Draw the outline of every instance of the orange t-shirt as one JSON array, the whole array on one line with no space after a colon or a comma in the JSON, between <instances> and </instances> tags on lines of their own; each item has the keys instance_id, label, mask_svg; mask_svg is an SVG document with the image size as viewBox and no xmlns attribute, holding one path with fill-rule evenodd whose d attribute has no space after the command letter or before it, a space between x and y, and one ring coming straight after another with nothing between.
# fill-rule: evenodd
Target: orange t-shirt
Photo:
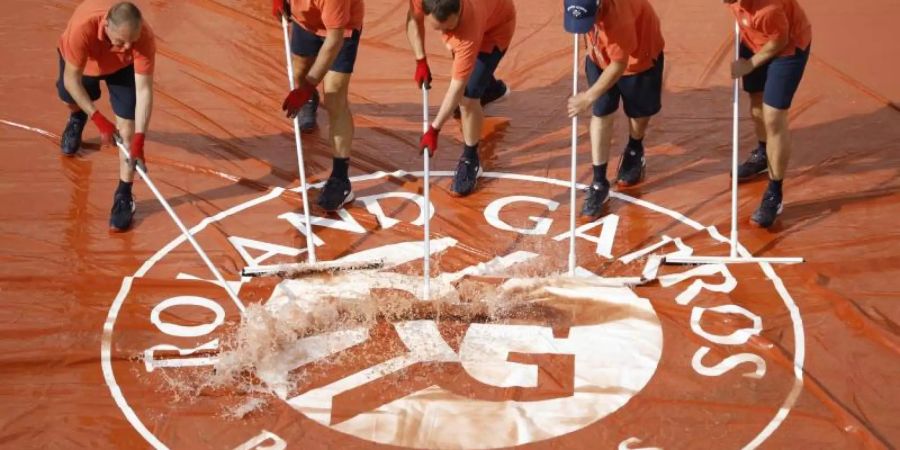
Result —
<instances>
[{"instance_id":1,"label":"orange t-shirt","mask_svg":"<svg viewBox=\"0 0 900 450\"><path fill-rule=\"evenodd\" d=\"M805 49L810 45L812 36L811 25L807 18L805 13L796 0L740 0L730 5L732 11L739 24L743 43L755 53L760 51L768 42L787 36L788 44L778 56L792 56L797 49Z\"/></svg>"},{"instance_id":2,"label":"orange t-shirt","mask_svg":"<svg viewBox=\"0 0 900 450\"><path fill-rule=\"evenodd\" d=\"M89 76L98 76L109 75L133 64L136 73L149 76L154 72L156 50L154 34L145 19L142 25L141 34L130 50L114 47L108 39L105 31L107 12L120 0L86 0L76 8L64 32L59 40L58 48L63 58L70 64L83 68L83 74Z\"/></svg>"},{"instance_id":3,"label":"orange t-shirt","mask_svg":"<svg viewBox=\"0 0 900 450\"><path fill-rule=\"evenodd\" d=\"M466 80L473 72L477 58L479 52L490 53L496 48L505 51L510 45L516 27L516 13L515 6L512 0L461 0L460 5L459 22L456 28L443 33L443 39L454 55L454 61L452 69L452 78L459 80ZM424 11L422 7L422 0L410 0L410 10L414 18L420 22L424 20Z\"/></svg>"},{"instance_id":4,"label":"orange t-shirt","mask_svg":"<svg viewBox=\"0 0 900 450\"><path fill-rule=\"evenodd\" d=\"M354 30L362 30L365 10L364 0L291 0L291 12L295 22L308 31L320 36L325 36L328 29L346 29L345 37L350 36Z\"/></svg>"},{"instance_id":5,"label":"orange t-shirt","mask_svg":"<svg viewBox=\"0 0 900 450\"><path fill-rule=\"evenodd\" d=\"M661 31L659 19L648 0L604 0L594 26L587 36L589 47L589 57L600 67L604 69L613 61L627 62L625 75L632 75L648 70L663 50L665 43Z\"/></svg>"}]
</instances>

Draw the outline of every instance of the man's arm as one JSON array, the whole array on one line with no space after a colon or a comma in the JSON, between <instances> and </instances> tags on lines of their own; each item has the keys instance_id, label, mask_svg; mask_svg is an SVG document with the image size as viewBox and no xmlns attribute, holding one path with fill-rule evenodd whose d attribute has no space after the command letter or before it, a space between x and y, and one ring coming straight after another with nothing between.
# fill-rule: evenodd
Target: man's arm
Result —
<instances>
[{"instance_id":1,"label":"man's arm","mask_svg":"<svg viewBox=\"0 0 900 450\"><path fill-rule=\"evenodd\" d=\"M416 59L416 68L414 74L414 80L420 88L423 84L426 89L430 89L432 80L432 74L426 58L424 43L424 19L416 17L410 5L407 16L407 37Z\"/></svg>"},{"instance_id":2,"label":"man's arm","mask_svg":"<svg viewBox=\"0 0 900 450\"><path fill-rule=\"evenodd\" d=\"M602 73L596 82L587 90L569 99L567 111L568 110L569 117L574 117L589 108L598 98L604 94L616 84L625 72L627 66L625 61L613 61Z\"/></svg>"},{"instance_id":3,"label":"man's arm","mask_svg":"<svg viewBox=\"0 0 900 450\"><path fill-rule=\"evenodd\" d=\"M451 115L454 109L458 106L465 91L467 80L461 79L453 78L445 95L438 113L421 139L419 149L429 149L429 154L433 156L438 146L438 135L440 130Z\"/></svg>"},{"instance_id":4,"label":"man's arm","mask_svg":"<svg viewBox=\"0 0 900 450\"><path fill-rule=\"evenodd\" d=\"M69 95L73 98L80 109L88 115L98 128L101 135L101 142L105 145L112 144L114 135L116 131L115 125L103 116L95 107L82 83L83 69L66 62L63 77L64 85Z\"/></svg>"},{"instance_id":5,"label":"man's arm","mask_svg":"<svg viewBox=\"0 0 900 450\"><path fill-rule=\"evenodd\" d=\"M322 81L334 62L341 50L344 40L345 29L339 28L337 29L328 29L325 40L313 65L306 77L306 82L314 86L318 85Z\"/></svg>"},{"instance_id":6,"label":"man's arm","mask_svg":"<svg viewBox=\"0 0 900 450\"><path fill-rule=\"evenodd\" d=\"M443 100L438 113L433 120L432 125L435 129L441 129L446 122L452 116L453 112L459 104L464 94L467 81L454 78L451 81Z\"/></svg>"},{"instance_id":7,"label":"man's arm","mask_svg":"<svg viewBox=\"0 0 900 450\"><path fill-rule=\"evenodd\" d=\"M787 45L789 41L786 36L780 36L768 42L750 59L746 59L742 58L737 60L732 63L732 78L740 78L752 72L757 68L765 64L778 55Z\"/></svg>"},{"instance_id":8,"label":"man's arm","mask_svg":"<svg viewBox=\"0 0 900 450\"><path fill-rule=\"evenodd\" d=\"M136 90L135 128L135 133L146 133L148 128L151 116L153 103L153 75L135 74Z\"/></svg>"},{"instance_id":9,"label":"man's arm","mask_svg":"<svg viewBox=\"0 0 900 450\"><path fill-rule=\"evenodd\" d=\"M440 129L446 121L450 119L454 111L459 105L465 92L465 88L477 64L478 50L481 42L463 41L454 48L454 62L452 68L451 80L447 91L444 97L440 108L432 123L435 129Z\"/></svg>"},{"instance_id":10,"label":"man's arm","mask_svg":"<svg viewBox=\"0 0 900 450\"><path fill-rule=\"evenodd\" d=\"M83 68L78 67L66 61L64 72L64 85L66 90L75 101L78 107L90 117L96 110L96 109L88 93L82 84Z\"/></svg>"},{"instance_id":11,"label":"man's arm","mask_svg":"<svg viewBox=\"0 0 900 450\"><path fill-rule=\"evenodd\" d=\"M599 98L616 84L625 72L627 65L625 61L613 61L602 73L598 80L587 90L592 102Z\"/></svg>"},{"instance_id":12,"label":"man's arm","mask_svg":"<svg viewBox=\"0 0 900 450\"><path fill-rule=\"evenodd\" d=\"M765 44L761 50L753 56L750 60L754 68L763 65L781 53L789 43L789 38L785 35L783 36L779 36Z\"/></svg>"},{"instance_id":13,"label":"man's arm","mask_svg":"<svg viewBox=\"0 0 900 450\"><path fill-rule=\"evenodd\" d=\"M415 19L412 10L409 10L407 16L407 34L408 40L417 60L423 59L426 57L424 45L424 21Z\"/></svg>"}]
</instances>

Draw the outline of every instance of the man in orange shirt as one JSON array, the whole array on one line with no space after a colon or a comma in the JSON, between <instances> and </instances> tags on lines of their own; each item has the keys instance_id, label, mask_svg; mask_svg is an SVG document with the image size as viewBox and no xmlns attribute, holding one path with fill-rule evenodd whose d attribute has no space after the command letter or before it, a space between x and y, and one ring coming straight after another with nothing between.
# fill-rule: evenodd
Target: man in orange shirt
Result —
<instances>
[{"instance_id":1,"label":"man in orange shirt","mask_svg":"<svg viewBox=\"0 0 900 450\"><path fill-rule=\"evenodd\" d=\"M664 43L659 20L648 0L566 0L565 24L567 31L574 33L587 33L588 53L586 60L586 74L591 88L568 99L568 113L571 118L594 105L590 128L593 170L593 181L587 190L582 210L582 215L599 216L609 196L610 184L606 177L615 113L621 101L629 121L629 140L619 164L617 183L622 186L631 186L640 182L645 176L645 162L643 140L651 117L660 111L664 62Z\"/></svg>"},{"instance_id":2,"label":"man in orange shirt","mask_svg":"<svg viewBox=\"0 0 900 450\"><path fill-rule=\"evenodd\" d=\"M336 211L354 199L348 174L354 127L348 96L350 80L355 64L364 18L364 0L273 0L273 14L279 17L286 16L292 19L291 40L290 45L293 56L294 77L296 89L290 92L281 107L291 119L301 113L301 127L307 130L314 126L318 97L316 88L320 82L324 84L324 104L329 113L329 136L334 154L332 172L317 200L318 206L327 211Z\"/></svg>"},{"instance_id":3,"label":"man in orange shirt","mask_svg":"<svg viewBox=\"0 0 900 450\"><path fill-rule=\"evenodd\" d=\"M416 66L413 79L420 88L424 85L427 89L431 89L432 73L425 54L424 39L424 14L422 10L422 0L414 0L410 5L407 16L407 36L416 59ZM480 99L481 106L484 107L507 96L510 92L506 83L495 78L492 73L487 87ZM461 112L457 107L454 112L454 118L461 118Z\"/></svg>"},{"instance_id":4,"label":"man in orange shirt","mask_svg":"<svg viewBox=\"0 0 900 450\"><path fill-rule=\"evenodd\" d=\"M791 153L788 113L808 61L812 35L811 26L803 10L796 0L723 0L731 9L740 27L741 43L740 58L733 63L731 72L734 78L742 77L743 89L750 95L751 111L759 144L746 161L739 166L738 181L748 181L765 172L769 173L769 184L759 207L750 218L753 224L766 228L771 227L783 209L782 183Z\"/></svg>"},{"instance_id":5,"label":"man in orange shirt","mask_svg":"<svg viewBox=\"0 0 900 450\"><path fill-rule=\"evenodd\" d=\"M132 161L143 163L143 151L145 136L150 119L153 96L152 86L155 55L155 41L153 32L143 19L140 11L133 3L110 0L87 0L77 7L58 43L59 64L58 95L69 107L71 114L61 139L62 153L73 156L81 146L82 132L89 116L100 132L103 144L112 145L117 132L129 149ZM120 181L115 194L109 223L111 231L123 231L131 227L135 206L132 191L134 168L122 155L120 166ZM117 125L112 124L93 104L101 96L100 81L106 82Z\"/></svg>"},{"instance_id":6,"label":"man in orange shirt","mask_svg":"<svg viewBox=\"0 0 900 450\"><path fill-rule=\"evenodd\" d=\"M432 156L437 149L439 131L451 116L456 107L460 106L464 145L451 188L456 195L465 196L474 190L481 170L478 149L484 118L481 99L492 82L496 68L508 49L515 29L516 11L512 0L410 0L410 16L417 21L416 25L427 22L431 28L442 32L444 41L453 53L452 79L439 111L420 141L420 150L428 148ZM418 58L425 55L421 50L411 36L411 42ZM417 82L425 82L427 77L420 79L417 75Z\"/></svg>"}]
</instances>

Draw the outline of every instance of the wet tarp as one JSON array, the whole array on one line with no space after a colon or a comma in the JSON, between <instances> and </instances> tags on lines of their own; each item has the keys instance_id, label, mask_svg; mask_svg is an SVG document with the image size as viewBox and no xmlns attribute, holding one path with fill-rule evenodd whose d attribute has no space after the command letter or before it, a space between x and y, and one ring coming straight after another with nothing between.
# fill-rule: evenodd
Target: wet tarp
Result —
<instances>
[{"instance_id":1,"label":"wet tarp","mask_svg":"<svg viewBox=\"0 0 900 450\"><path fill-rule=\"evenodd\" d=\"M456 166L461 136L455 121L447 126L433 164L432 276L443 301L421 302L421 160L415 150L421 128L420 94L412 81L413 57L405 40L405 0L370 0L350 96L356 125L351 173L358 200L337 216L313 211L320 260L368 251L395 259L386 273L289 281L240 279L242 266L306 260L292 125L279 112L286 85L280 28L263 1L139 1L159 40L153 118L146 148L152 178L238 293L241 303L230 300L141 181L136 184L136 227L126 234L108 234L106 221L117 176L116 150L99 146L96 131L89 124L84 147L74 159L60 156L58 142L67 114L55 95L56 42L76 2L7 1L0 19L0 205L0 448L386 448L645 448L889 448L900 444L898 307L900 118L894 23L900 12L897 2L803 1L814 28L812 57L791 113L794 149L785 190L785 213L771 231L747 224L766 182L740 185L740 243L754 255L806 257L805 265L660 267L653 282L633 287L604 287L604 280L641 276L659 256L673 252L721 255L728 253L731 92L728 70L732 41L732 18L720 2L654 0L667 41L664 107L647 136L647 181L613 196L604 222L579 218L577 260L584 282L533 278L565 271L568 252L569 125L564 103L571 90L571 37L562 31L560 5L537 0L519 0L517 35L497 74L513 91L509 98L488 108L481 155L487 174L467 199L450 196L448 175ZM320 183L331 169L326 112L321 111L319 131L303 136L308 175ZM448 82L450 56L433 32L426 41L435 76L433 111ZM580 121L579 182L591 176L586 120ZM611 167L615 167L626 133L624 116L618 120ZM751 122L743 110L742 151L755 145Z\"/></svg>"}]
</instances>

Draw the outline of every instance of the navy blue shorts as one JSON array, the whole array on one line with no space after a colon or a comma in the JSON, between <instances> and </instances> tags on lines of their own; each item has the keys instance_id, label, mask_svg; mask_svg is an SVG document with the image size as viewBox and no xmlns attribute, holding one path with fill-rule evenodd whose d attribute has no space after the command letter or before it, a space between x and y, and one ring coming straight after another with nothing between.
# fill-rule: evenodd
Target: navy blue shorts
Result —
<instances>
[{"instance_id":1,"label":"navy blue shorts","mask_svg":"<svg viewBox=\"0 0 900 450\"><path fill-rule=\"evenodd\" d=\"M799 49L791 56L777 57L743 77L743 90L749 93L763 92L763 100L765 104L777 109L789 109L804 73L809 56L810 46L803 50ZM740 57L748 59L755 54L742 44L740 50Z\"/></svg>"},{"instance_id":2,"label":"navy blue shorts","mask_svg":"<svg viewBox=\"0 0 900 450\"><path fill-rule=\"evenodd\" d=\"M495 47L491 53L485 53L481 52L478 54L474 69L468 80L465 90L464 97L471 99L480 99L484 94L487 88L495 82L494 74L500 62L505 55L505 51L501 51L499 48Z\"/></svg>"},{"instance_id":3,"label":"navy blue shorts","mask_svg":"<svg viewBox=\"0 0 900 450\"><path fill-rule=\"evenodd\" d=\"M618 109L621 98L626 115L630 118L640 118L653 116L661 110L661 99L664 64L664 54L660 53L653 66L645 71L637 74L622 76L615 85L594 102L593 109L593 116L602 117L613 113ZM587 79L590 85L596 83L602 73L601 69L587 56L585 68Z\"/></svg>"},{"instance_id":4,"label":"navy blue shorts","mask_svg":"<svg viewBox=\"0 0 900 450\"><path fill-rule=\"evenodd\" d=\"M130 65L110 75L96 76L82 76L82 83L93 102L101 98L100 82L105 81L109 92L111 105L116 116L124 119L135 120L136 92L134 66ZM64 78L65 60L59 54L59 76L57 82L58 95L61 100L69 104L76 104L75 100L71 97L64 85Z\"/></svg>"},{"instance_id":5,"label":"navy blue shorts","mask_svg":"<svg viewBox=\"0 0 900 450\"><path fill-rule=\"evenodd\" d=\"M292 27L290 43L292 53L298 56L305 57L314 57L318 55L321 48L326 38L317 35L303 28L296 23L292 23ZM361 30L353 30L351 37L344 39L342 47L339 53L335 59L330 69L331 71L348 74L353 73L357 55L361 33Z\"/></svg>"}]
</instances>

